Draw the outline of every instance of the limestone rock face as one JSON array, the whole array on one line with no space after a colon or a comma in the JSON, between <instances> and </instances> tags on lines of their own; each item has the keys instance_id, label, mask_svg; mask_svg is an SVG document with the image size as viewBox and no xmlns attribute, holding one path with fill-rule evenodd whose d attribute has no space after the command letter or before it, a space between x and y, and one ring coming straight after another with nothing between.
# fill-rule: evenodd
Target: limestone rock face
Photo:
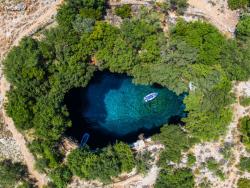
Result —
<instances>
[{"instance_id":1,"label":"limestone rock face","mask_svg":"<svg viewBox=\"0 0 250 188\"><path fill-rule=\"evenodd\" d=\"M20 40L25 36L28 36L33 34L38 30L46 26L51 23L55 20L56 11L59 5L64 1L62 0L20 0L16 1L10 0L0 0L0 60L1 61L7 52L13 45L17 45Z\"/></svg>"}]
</instances>

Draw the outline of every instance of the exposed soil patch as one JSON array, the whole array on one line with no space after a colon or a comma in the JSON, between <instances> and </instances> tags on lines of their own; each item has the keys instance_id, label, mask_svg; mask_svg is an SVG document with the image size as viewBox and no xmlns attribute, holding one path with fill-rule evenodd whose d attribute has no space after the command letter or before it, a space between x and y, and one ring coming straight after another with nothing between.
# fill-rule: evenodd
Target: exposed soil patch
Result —
<instances>
[{"instance_id":1,"label":"exposed soil patch","mask_svg":"<svg viewBox=\"0 0 250 188\"><path fill-rule=\"evenodd\" d=\"M228 8L227 0L189 0L188 3L189 3L189 7L186 12L184 17L186 20L190 20L197 19L197 17L199 17L207 20L215 26L223 33L227 36L230 37L234 36L234 32L239 18L239 14L237 11L233 11Z\"/></svg>"}]
</instances>

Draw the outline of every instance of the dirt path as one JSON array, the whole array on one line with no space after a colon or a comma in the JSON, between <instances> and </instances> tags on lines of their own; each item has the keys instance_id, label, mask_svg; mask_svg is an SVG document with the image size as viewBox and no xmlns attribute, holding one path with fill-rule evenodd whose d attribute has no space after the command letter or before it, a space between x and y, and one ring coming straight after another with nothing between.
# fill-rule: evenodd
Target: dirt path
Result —
<instances>
[{"instance_id":1,"label":"dirt path","mask_svg":"<svg viewBox=\"0 0 250 188\"><path fill-rule=\"evenodd\" d=\"M48 181L47 177L43 174L39 173L38 171L34 169L35 159L27 147L27 145L26 141L24 137L16 128L11 118L8 117L5 112L2 106L1 111L2 117L1 117L3 121L6 126L7 130L9 130L12 134L12 136L15 140L17 145L18 145L23 157L24 161L26 164L30 175L37 180L37 183L38 187L43 187L43 185L46 185ZM0 92L1 96L5 96L6 91L9 89L9 84L3 76L2 77L0 81ZM6 99L5 97L5 99L4 102Z\"/></svg>"},{"instance_id":2,"label":"dirt path","mask_svg":"<svg viewBox=\"0 0 250 188\"><path fill-rule=\"evenodd\" d=\"M20 133L17 130L11 118L10 118L6 115L4 110L2 110L3 115L3 119L6 125L8 130L11 131L13 137L16 141L18 146L19 146L24 159L27 166L29 172L32 176L34 178L37 180L37 185L40 187L47 184L48 180L45 174L42 174L38 172L38 171L34 169L35 160L33 155L30 152L26 145L26 142L24 136Z\"/></svg>"},{"instance_id":3,"label":"dirt path","mask_svg":"<svg viewBox=\"0 0 250 188\"><path fill-rule=\"evenodd\" d=\"M2 11L0 15L6 18L0 22L1 29L0 30L0 62L4 56L14 45L18 45L19 41L25 36L29 36L39 29L54 21L53 17L56 13L58 6L64 1L62 0L49 1L45 0L41 0L39 1L35 1L33 6L29 6L36 10L32 13L20 13L20 18L18 17L18 13L14 13L7 11L6 12ZM45 174L41 174L34 168L35 160L33 155L32 155L27 147L27 143L23 135L16 129L12 119L7 116L3 108L1 108L3 122L6 124L8 130L12 133L13 137L16 141L17 145L19 146L30 175L37 180L38 187L42 187L47 184L48 180ZM1 73L0 86L0 94L6 102L5 94L9 89L9 84ZM16 21L20 22L20 24L16 24ZM10 16L11 14L16 15L11 17ZM16 27L12 27L13 24Z\"/></svg>"},{"instance_id":4,"label":"dirt path","mask_svg":"<svg viewBox=\"0 0 250 188\"><path fill-rule=\"evenodd\" d=\"M20 33L17 37L13 42L13 45L17 45L21 39L25 36L29 36L29 35L33 34L33 32L37 31L38 28L41 28L45 26L50 22L53 22L53 20L47 20L48 18L52 18L55 13L57 12L58 6L58 5L62 4L63 0L58 0L58 2L52 6L43 14L28 28Z\"/></svg>"},{"instance_id":5,"label":"dirt path","mask_svg":"<svg viewBox=\"0 0 250 188\"><path fill-rule=\"evenodd\" d=\"M62 0L18 0L24 3L26 8L20 11L16 11L11 9L8 4L0 3L0 17L3 19L0 19L0 61L4 56L13 45L17 45L21 38L28 35L32 34L39 29L44 27L48 24L53 22L56 14L57 7L64 1Z\"/></svg>"}]
</instances>

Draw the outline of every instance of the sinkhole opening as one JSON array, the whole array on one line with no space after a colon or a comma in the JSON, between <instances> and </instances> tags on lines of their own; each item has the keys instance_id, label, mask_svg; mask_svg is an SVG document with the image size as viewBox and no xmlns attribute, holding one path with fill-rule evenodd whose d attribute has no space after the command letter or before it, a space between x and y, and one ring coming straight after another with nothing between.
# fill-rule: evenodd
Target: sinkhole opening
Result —
<instances>
[{"instance_id":1,"label":"sinkhole opening","mask_svg":"<svg viewBox=\"0 0 250 188\"><path fill-rule=\"evenodd\" d=\"M132 78L124 74L118 74L107 72L96 72L86 88L73 88L65 95L65 102L69 112L72 123L72 127L66 131L66 135L71 137L80 143L83 136L86 132L90 135L87 144L91 148L101 148L114 143L118 140L130 143L134 142L138 139L138 135L143 133L147 137L159 132L161 126L167 123L177 123L183 117L185 107L183 103L183 95L178 96L173 92L165 88L158 85L147 86L143 85L136 85L132 83ZM149 96L149 101L145 100L145 96L153 93L157 96Z\"/></svg>"}]
</instances>

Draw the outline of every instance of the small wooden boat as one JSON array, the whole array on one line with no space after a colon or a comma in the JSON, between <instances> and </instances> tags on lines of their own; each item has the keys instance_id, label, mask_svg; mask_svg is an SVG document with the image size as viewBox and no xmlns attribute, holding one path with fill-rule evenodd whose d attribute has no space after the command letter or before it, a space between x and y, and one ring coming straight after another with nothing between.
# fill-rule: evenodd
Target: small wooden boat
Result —
<instances>
[{"instance_id":1,"label":"small wooden boat","mask_svg":"<svg viewBox=\"0 0 250 188\"><path fill-rule=\"evenodd\" d=\"M147 102L151 101L157 97L158 95L158 93L154 92L152 93L151 93L147 95L144 97L144 101Z\"/></svg>"}]
</instances>

